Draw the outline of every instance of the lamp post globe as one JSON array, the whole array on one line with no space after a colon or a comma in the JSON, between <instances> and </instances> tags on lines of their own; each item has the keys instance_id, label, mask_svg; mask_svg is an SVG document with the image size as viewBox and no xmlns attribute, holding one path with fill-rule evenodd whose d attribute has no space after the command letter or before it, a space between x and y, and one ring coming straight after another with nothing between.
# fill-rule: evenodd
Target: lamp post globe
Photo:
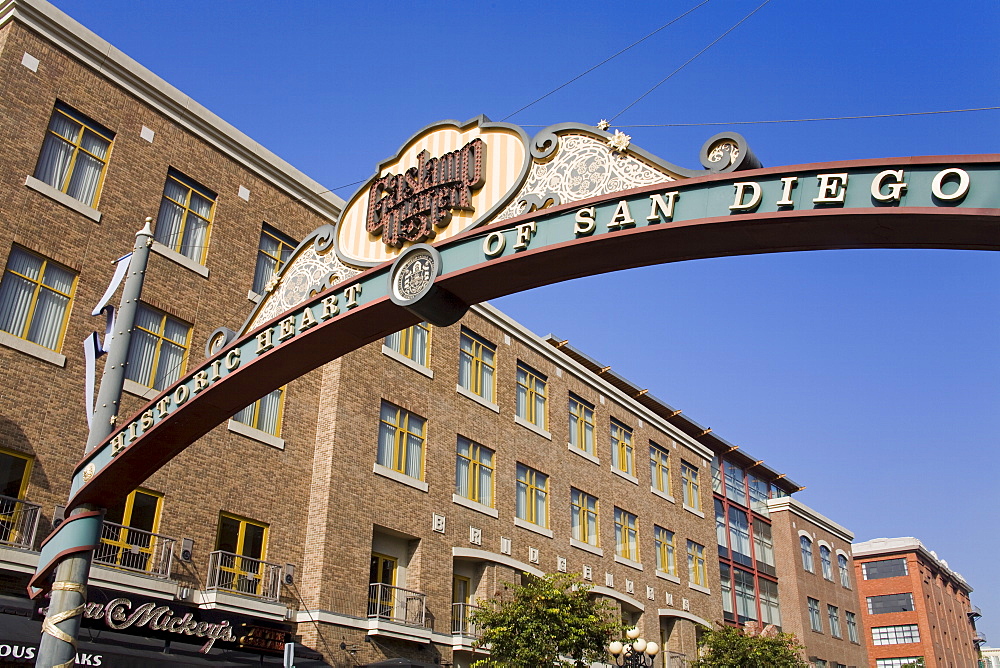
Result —
<instances>
[{"instance_id":1,"label":"lamp post globe","mask_svg":"<svg viewBox=\"0 0 1000 668\"><path fill-rule=\"evenodd\" d=\"M631 629L625 633L630 642L612 641L608 647L608 651L613 657L614 664L623 668L650 668L653 664L654 658L660 647L654 642L648 642L640 637L639 629Z\"/></svg>"}]
</instances>

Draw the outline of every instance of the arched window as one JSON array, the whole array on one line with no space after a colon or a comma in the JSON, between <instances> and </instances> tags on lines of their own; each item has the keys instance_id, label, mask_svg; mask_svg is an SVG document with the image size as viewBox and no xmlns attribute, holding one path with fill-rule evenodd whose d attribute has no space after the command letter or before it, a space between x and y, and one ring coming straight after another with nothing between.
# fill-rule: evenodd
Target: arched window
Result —
<instances>
[{"instance_id":1,"label":"arched window","mask_svg":"<svg viewBox=\"0 0 1000 668\"><path fill-rule=\"evenodd\" d=\"M807 572L814 572L812 549L812 541L806 536L800 536L801 555L803 567Z\"/></svg>"},{"instance_id":2,"label":"arched window","mask_svg":"<svg viewBox=\"0 0 1000 668\"><path fill-rule=\"evenodd\" d=\"M820 545L820 552L823 577L828 580L833 580L831 553L830 549L824 545Z\"/></svg>"},{"instance_id":3,"label":"arched window","mask_svg":"<svg viewBox=\"0 0 1000 668\"><path fill-rule=\"evenodd\" d=\"M850 587L850 574L848 566L848 560L846 556L842 554L838 554L838 562L840 575L840 579L842 586L849 589Z\"/></svg>"}]
</instances>

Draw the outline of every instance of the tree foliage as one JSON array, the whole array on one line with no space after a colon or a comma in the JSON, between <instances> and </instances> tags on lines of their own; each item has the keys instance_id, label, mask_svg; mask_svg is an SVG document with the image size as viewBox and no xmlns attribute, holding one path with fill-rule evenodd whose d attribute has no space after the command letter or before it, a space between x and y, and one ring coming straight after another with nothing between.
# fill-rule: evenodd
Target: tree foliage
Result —
<instances>
[{"instance_id":1,"label":"tree foliage","mask_svg":"<svg viewBox=\"0 0 1000 668\"><path fill-rule=\"evenodd\" d=\"M690 664L690 668L809 668L802 654L803 648L793 635L776 631L773 626L769 626L760 631L754 626L744 629L721 625L719 629L707 631L699 641L702 655L700 659Z\"/></svg>"},{"instance_id":2,"label":"tree foliage","mask_svg":"<svg viewBox=\"0 0 1000 668\"><path fill-rule=\"evenodd\" d=\"M481 608L472 613L471 620L482 634L478 646L489 645L490 657L474 663L474 668L527 668L561 666L587 667L593 662L607 660L607 643L621 635L623 625L616 619L613 608L606 601L595 601L589 594L590 587L573 575L552 574L540 578L528 577L522 585L505 585L505 590L499 597L483 602Z\"/></svg>"}]
</instances>

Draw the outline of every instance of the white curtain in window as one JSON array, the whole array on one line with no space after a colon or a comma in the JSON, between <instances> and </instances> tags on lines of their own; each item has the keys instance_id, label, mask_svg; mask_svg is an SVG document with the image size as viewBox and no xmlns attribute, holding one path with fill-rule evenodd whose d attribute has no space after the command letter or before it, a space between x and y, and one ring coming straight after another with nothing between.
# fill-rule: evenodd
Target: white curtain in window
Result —
<instances>
[{"instance_id":1,"label":"white curtain in window","mask_svg":"<svg viewBox=\"0 0 1000 668\"><path fill-rule=\"evenodd\" d=\"M463 351L460 355L459 374L459 385L467 389L472 388L471 380L472 374L472 360L471 356Z\"/></svg>"},{"instance_id":2,"label":"white curtain in window","mask_svg":"<svg viewBox=\"0 0 1000 668\"><path fill-rule=\"evenodd\" d=\"M397 352L401 352L401 332L396 332L385 337L384 344L386 347ZM260 266L258 263L258 270ZM256 277L255 279L255 285L256 283Z\"/></svg>"},{"instance_id":3,"label":"white curtain in window","mask_svg":"<svg viewBox=\"0 0 1000 668\"><path fill-rule=\"evenodd\" d=\"M207 240L208 221L211 211L211 201L195 193L191 193L190 209L195 215L189 213L185 224L183 238L179 252L192 259L200 260Z\"/></svg>"},{"instance_id":4,"label":"white curtain in window","mask_svg":"<svg viewBox=\"0 0 1000 668\"><path fill-rule=\"evenodd\" d=\"M50 133L46 136L35 174L36 178L57 189L62 190L71 161L74 148L72 144ZM74 141L80 126L59 113L55 113L48 128L53 132Z\"/></svg>"},{"instance_id":5,"label":"white curtain in window","mask_svg":"<svg viewBox=\"0 0 1000 668\"><path fill-rule=\"evenodd\" d=\"M63 295L43 288L39 292L27 339L44 347L55 350L58 346L64 318L69 302L69 298Z\"/></svg>"},{"instance_id":6,"label":"white curtain in window","mask_svg":"<svg viewBox=\"0 0 1000 668\"><path fill-rule=\"evenodd\" d=\"M421 478L421 473L422 453L423 441L421 437L415 434L411 433L407 435L407 447L405 469L406 474L415 478ZM422 421L417 420L411 416L410 423L410 428L415 431L419 429L422 433Z\"/></svg>"},{"instance_id":7,"label":"white curtain in window","mask_svg":"<svg viewBox=\"0 0 1000 668\"><path fill-rule=\"evenodd\" d=\"M88 205L92 205L95 199L108 148L109 142L86 129L80 143L85 152L79 150L67 190L67 194Z\"/></svg>"},{"instance_id":8,"label":"white curtain in window","mask_svg":"<svg viewBox=\"0 0 1000 668\"><path fill-rule=\"evenodd\" d=\"M515 501L516 509L516 517L523 519L529 519L528 510L528 491L527 484L518 480L516 487L516 497Z\"/></svg>"},{"instance_id":9,"label":"white curtain in window","mask_svg":"<svg viewBox=\"0 0 1000 668\"><path fill-rule=\"evenodd\" d=\"M274 274L277 262L274 258L262 253L258 253L258 256L253 283L253 291L259 294L264 294L266 290L266 286L268 282ZM263 237L260 245L264 245Z\"/></svg>"},{"instance_id":10,"label":"white curtain in window","mask_svg":"<svg viewBox=\"0 0 1000 668\"><path fill-rule=\"evenodd\" d=\"M516 415L524 418L528 418L527 407L527 388L522 384L526 382L526 377L523 371L519 369L517 373L517 380L518 382L516 396Z\"/></svg>"},{"instance_id":11,"label":"white curtain in window","mask_svg":"<svg viewBox=\"0 0 1000 668\"><path fill-rule=\"evenodd\" d=\"M482 396L488 400L492 400L494 396L493 389L493 368L484 365L481 367L482 379ZM490 354L486 351L484 351L484 358L485 358L492 362L492 354Z\"/></svg>"},{"instance_id":12,"label":"white curtain in window","mask_svg":"<svg viewBox=\"0 0 1000 668\"><path fill-rule=\"evenodd\" d=\"M257 402L248 406L233 416L233 420L249 426L253 426L254 414L254 410Z\"/></svg>"},{"instance_id":13,"label":"white curtain in window","mask_svg":"<svg viewBox=\"0 0 1000 668\"><path fill-rule=\"evenodd\" d=\"M278 436L278 422L282 390L278 389L270 393L259 400L259 408L256 428L260 430L276 436Z\"/></svg>"},{"instance_id":14,"label":"white curtain in window","mask_svg":"<svg viewBox=\"0 0 1000 668\"><path fill-rule=\"evenodd\" d=\"M39 259L14 247L8 259L7 270L0 285L0 329L23 338L35 286L32 282L9 272L15 272L38 281L42 262Z\"/></svg>"},{"instance_id":15,"label":"white curtain in window","mask_svg":"<svg viewBox=\"0 0 1000 668\"><path fill-rule=\"evenodd\" d=\"M393 424L389 424L387 421L395 422L396 418L396 409L389 405L383 404L381 410L381 420L379 434L377 453L377 461L380 465L391 468L392 467L394 446L396 435L396 428Z\"/></svg>"},{"instance_id":16,"label":"white curtain in window","mask_svg":"<svg viewBox=\"0 0 1000 668\"><path fill-rule=\"evenodd\" d=\"M132 335L130 343L128 359L126 369L126 375L129 379L146 386L151 386L152 373L156 350L157 338L143 331L135 330Z\"/></svg>"},{"instance_id":17,"label":"white curtain in window","mask_svg":"<svg viewBox=\"0 0 1000 668\"><path fill-rule=\"evenodd\" d=\"M479 467L479 473L478 490L480 502L492 507L492 468L488 468L487 466L492 466L492 454L485 454L481 456L481 462L487 465Z\"/></svg>"},{"instance_id":18,"label":"white curtain in window","mask_svg":"<svg viewBox=\"0 0 1000 668\"><path fill-rule=\"evenodd\" d=\"M462 456L456 456L456 494L466 498L471 498L470 481L470 463L468 459L470 450L469 443L463 439L459 439L457 447L457 454Z\"/></svg>"},{"instance_id":19,"label":"white curtain in window","mask_svg":"<svg viewBox=\"0 0 1000 668\"><path fill-rule=\"evenodd\" d=\"M426 364L427 360L427 347L428 331L421 326L415 326L411 328L413 333L413 359L420 364Z\"/></svg>"},{"instance_id":20,"label":"white curtain in window","mask_svg":"<svg viewBox=\"0 0 1000 668\"><path fill-rule=\"evenodd\" d=\"M154 236L156 240L172 249L177 249L185 210L182 206L168 199L168 198L184 203L188 191L179 184L168 178L164 190L164 194L158 215L156 228Z\"/></svg>"}]
</instances>

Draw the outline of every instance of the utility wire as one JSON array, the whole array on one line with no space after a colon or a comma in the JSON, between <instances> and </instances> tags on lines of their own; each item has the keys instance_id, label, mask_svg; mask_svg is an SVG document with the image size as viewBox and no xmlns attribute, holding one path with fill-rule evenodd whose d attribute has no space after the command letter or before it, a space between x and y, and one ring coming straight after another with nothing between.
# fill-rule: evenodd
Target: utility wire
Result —
<instances>
[{"instance_id":1,"label":"utility wire","mask_svg":"<svg viewBox=\"0 0 1000 668\"><path fill-rule=\"evenodd\" d=\"M709 44L643 94L608 120L612 121L621 115L651 93L657 88L679 72L701 55L754 15L758 11L768 4L772 0L764 0L763 3L753 10Z\"/></svg>"},{"instance_id":2,"label":"utility wire","mask_svg":"<svg viewBox=\"0 0 1000 668\"><path fill-rule=\"evenodd\" d=\"M613 59L641 43L709 2L711 0L703 0L702 2L676 17L645 36L614 54L587 70L545 94L504 117L500 120L505 121L515 115L555 93L597 69Z\"/></svg>"}]
</instances>

